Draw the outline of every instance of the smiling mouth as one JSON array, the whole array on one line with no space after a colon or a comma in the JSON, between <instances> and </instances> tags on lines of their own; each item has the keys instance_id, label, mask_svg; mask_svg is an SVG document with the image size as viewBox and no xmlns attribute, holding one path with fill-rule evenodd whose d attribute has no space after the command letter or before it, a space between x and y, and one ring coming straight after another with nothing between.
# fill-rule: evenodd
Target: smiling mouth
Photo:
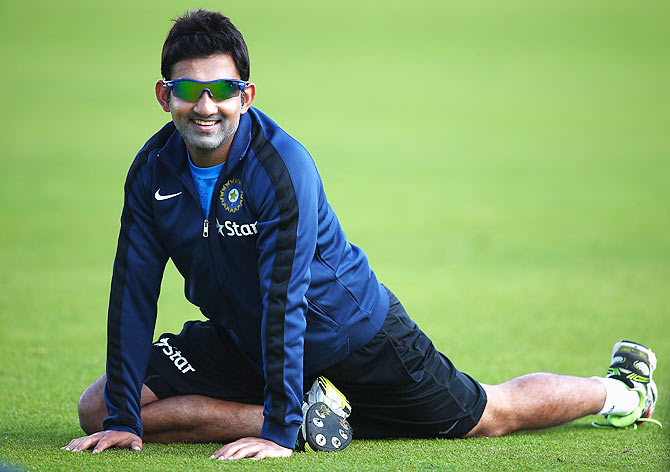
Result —
<instances>
[{"instance_id":1,"label":"smiling mouth","mask_svg":"<svg viewBox=\"0 0 670 472\"><path fill-rule=\"evenodd\" d=\"M217 121L219 120L205 120L193 119L192 121L198 125L203 126L212 126L219 122Z\"/></svg>"}]
</instances>

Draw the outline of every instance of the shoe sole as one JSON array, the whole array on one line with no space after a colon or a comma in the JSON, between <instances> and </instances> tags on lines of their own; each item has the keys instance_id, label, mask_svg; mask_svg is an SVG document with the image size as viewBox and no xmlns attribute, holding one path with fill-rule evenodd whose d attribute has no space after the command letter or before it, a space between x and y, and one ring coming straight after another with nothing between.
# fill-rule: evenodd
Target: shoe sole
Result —
<instances>
[{"instance_id":1,"label":"shoe sole","mask_svg":"<svg viewBox=\"0 0 670 472\"><path fill-rule=\"evenodd\" d=\"M352 442L352 430L348 422L343 418L337 415L323 402L317 402L309 408L305 414L305 440L310 449L317 452L327 452L340 451L346 448Z\"/></svg>"}]
</instances>

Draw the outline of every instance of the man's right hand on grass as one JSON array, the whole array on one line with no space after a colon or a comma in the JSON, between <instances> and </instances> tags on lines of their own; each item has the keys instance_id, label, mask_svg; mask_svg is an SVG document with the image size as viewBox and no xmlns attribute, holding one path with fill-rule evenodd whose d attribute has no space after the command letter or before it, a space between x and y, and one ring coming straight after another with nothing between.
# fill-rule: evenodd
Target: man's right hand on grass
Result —
<instances>
[{"instance_id":1,"label":"man's right hand on grass","mask_svg":"<svg viewBox=\"0 0 670 472\"><path fill-rule=\"evenodd\" d=\"M74 439L66 446L60 449L71 451L82 451L94 447L93 453L98 453L112 447L128 448L139 452L143 446L142 439L138 436L132 433L123 431L106 430L92 434L87 436Z\"/></svg>"}]
</instances>

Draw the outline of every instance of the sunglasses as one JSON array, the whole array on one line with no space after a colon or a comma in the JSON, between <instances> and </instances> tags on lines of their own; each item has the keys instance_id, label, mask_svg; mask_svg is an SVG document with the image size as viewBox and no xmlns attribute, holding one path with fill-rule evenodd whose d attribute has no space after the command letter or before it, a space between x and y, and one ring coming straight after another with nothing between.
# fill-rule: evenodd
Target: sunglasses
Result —
<instances>
[{"instance_id":1,"label":"sunglasses","mask_svg":"<svg viewBox=\"0 0 670 472\"><path fill-rule=\"evenodd\" d=\"M188 79L163 80L163 84L177 97L191 102L196 102L205 91L208 91L211 97L217 102L226 100L235 96L239 96L240 91L243 91L250 83L245 81L234 79L223 79L204 82Z\"/></svg>"}]
</instances>

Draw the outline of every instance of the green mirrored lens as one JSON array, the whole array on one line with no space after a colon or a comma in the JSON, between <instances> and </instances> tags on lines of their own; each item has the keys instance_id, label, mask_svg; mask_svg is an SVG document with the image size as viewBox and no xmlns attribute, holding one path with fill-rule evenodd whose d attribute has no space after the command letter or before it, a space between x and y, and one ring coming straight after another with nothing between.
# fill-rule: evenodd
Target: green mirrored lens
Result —
<instances>
[{"instance_id":1,"label":"green mirrored lens","mask_svg":"<svg viewBox=\"0 0 670 472\"><path fill-rule=\"evenodd\" d=\"M185 100L194 102L197 101L200 95L205 87L204 84L199 84L195 82L187 81L181 81L173 83L173 93L178 97Z\"/></svg>"},{"instance_id":2,"label":"green mirrored lens","mask_svg":"<svg viewBox=\"0 0 670 472\"><path fill-rule=\"evenodd\" d=\"M240 89L236 83L222 80L212 83L210 89L214 97L214 100L219 101L225 100L233 97L239 95Z\"/></svg>"},{"instance_id":3,"label":"green mirrored lens","mask_svg":"<svg viewBox=\"0 0 670 472\"><path fill-rule=\"evenodd\" d=\"M187 80L182 80L174 83L173 88L173 92L176 96L185 100L193 102L197 101L205 90L209 90L214 101L222 101L230 98L239 95L240 89L236 83L231 81L223 80L207 83L203 83Z\"/></svg>"}]
</instances>

